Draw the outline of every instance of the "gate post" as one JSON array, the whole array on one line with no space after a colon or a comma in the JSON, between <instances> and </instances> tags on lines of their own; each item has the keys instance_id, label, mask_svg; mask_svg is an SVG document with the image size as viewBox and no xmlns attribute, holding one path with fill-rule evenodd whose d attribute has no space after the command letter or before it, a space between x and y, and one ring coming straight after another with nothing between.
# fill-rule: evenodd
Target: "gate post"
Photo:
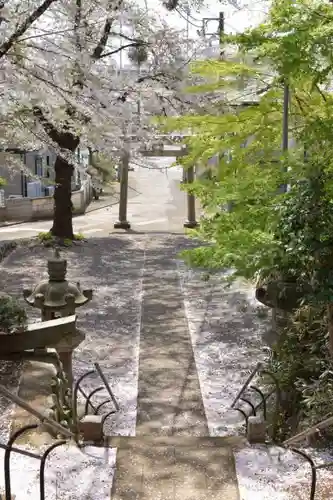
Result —
<instances>
[{"instance_id":1,"label":"gate post","mask_svg":"<svg viewBox=\"0 0 333 500\"><path fill-rule=\"evenodd\" d=\"M196 220L195 205L195 196L187 191L187 219L184 224L185 229L186 228L194 228L198 226L198 224ZM190 167L189 167L186 173L186 182L191 185L194 181L194 167L192 166Z\"/></svg>"},{"instance_id":2,"label":"gate post","mask_svg":"<svg viewBox=\"0 0 333 500\"><path fill-rule=\"evenodd\" d=\"M120 184L120 189L119 212L119 219L114 225L114 229L123 229L127 230L131 227L129 222L127 220L127 210L128 188L128 174L130 155L128 151L124 151L122 157L121 161Z\"/></svg>"}]
</instances>

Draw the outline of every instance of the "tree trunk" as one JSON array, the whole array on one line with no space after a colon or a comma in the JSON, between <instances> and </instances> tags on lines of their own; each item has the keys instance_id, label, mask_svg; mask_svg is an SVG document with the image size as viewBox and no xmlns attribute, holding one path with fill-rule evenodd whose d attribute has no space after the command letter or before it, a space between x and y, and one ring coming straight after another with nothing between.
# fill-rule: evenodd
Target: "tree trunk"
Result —
<instances>
[{"instance_id":1,"label":"tree trunk","mask_svg":"<svg viewBox=\"0 0 333 500\"><path fill-rule=\"evenodd\" d=\"M328 327L329 338L328 339L328 346L331 357L333 358L333 303L329 303L327 307Z\"/></svg>"},{"instance_id":2,"label":"tree trunk","mask_svg":"<svg viewBox=\"0 0 333 500\"><path fill-rule=\"evenodd\" d=\"M69 164L66 160L59 156L57 156L55 167L55 180L54 203L53 225L50 232L51 232L53 236L63 239L74 239L72 220L71 182L73 171L73 166Z\"/></svg>"}]
</instances>

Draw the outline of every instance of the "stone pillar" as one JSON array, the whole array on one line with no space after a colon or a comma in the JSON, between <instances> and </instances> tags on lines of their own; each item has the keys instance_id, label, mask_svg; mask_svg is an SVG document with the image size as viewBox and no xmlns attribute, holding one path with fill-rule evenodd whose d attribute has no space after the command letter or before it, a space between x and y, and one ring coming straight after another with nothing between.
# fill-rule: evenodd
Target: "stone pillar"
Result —
<instances>
[{"instance_id":1,"label":"stone pillar","mask_svg":"<svg viewBox=\"0 0 333 500\"><path fill-rule=\"evenodd\" d=\"M196 220L195 201L195 197L192 193L187 193L187 221L185 221L184 226L186 228L194 228L198 226L198 224ZM194 167L190 167L187 171L187 183L190 184L194 182Z\"/></svg>"},{"instance_id":2,"label":"stone pillar","mask_svg":"<svg viewBox=\"0 0 333 500\"><path fill-rule=\"evenodd\" d=\"M253 444L258 443L264 443L266 439L266 424L264 419L260 416L251 416L248 418L247 435L248 442Z\"/></svg>"},{"instance_id":3,"label":"stone pillar","mask_svg":"<svg viewBox=\"0 0 333 500\"><path fill-rule=\"evenodd\" d=\"M126 150L123 154L121 164L120 192L119 209L119 219L114 225L114 229L123 229L127 230L131 227L129 222L127 220L127 212L128 190L128 174L130 155Z\"/></svg>"},{"instance_id":4,"label":"stone pillar","mask_svg":"<svg viewBox=\"0 0 333 500\"><path fill-rule=\"evenodd\" d=\"M73 383L72 359L73 351L74 350L63 351L59 351L58 347L57 346L57 351L59 355L60 360L62 364L63 370L66 375L69 387L72 387Z\"/></svg>"},{"instance_id":5,"label":"stone pillar","mask_svg":"<svg viewBox=\"0 0 333 500\"><path fill-rule=\"evenodd\" d=\"M65 338L57 345L53 346L56 350L58 354L68 381L69 387L72 387L73 381L72 360L73 352L81 343L85 338L85 334L76 328L75 334L72 334Z\"/></svg>"}]
</instances>

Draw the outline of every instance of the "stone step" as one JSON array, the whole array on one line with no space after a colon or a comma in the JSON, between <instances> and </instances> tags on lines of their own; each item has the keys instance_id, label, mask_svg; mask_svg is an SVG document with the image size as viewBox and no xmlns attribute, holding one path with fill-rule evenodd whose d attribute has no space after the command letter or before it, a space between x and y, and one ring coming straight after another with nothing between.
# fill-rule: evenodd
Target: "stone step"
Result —
<instances>
[{"instance_id":1,"label":"stone step","mask_svg":"<svg viewBox=\"0 0 333 500\"><path fill-rule=\"evenodd\" d=\"M111 448L131 449L136 448L136 449L154 447L174 447L178 446L192 448L231 448L235 451L248 446L248 443L245 437L239 436L214 437L196 436L160 436L120 436L108 437L105 443L105 445Z\"/></svg>"},{"instance_id":2,"label":"stone step","mask_svg":"<svg viewBox=\"0 0 333 500\"><path fill-rule=\"evenodd\" d=\"M117 452L117 461L111 496L112 500L240 500L239 494L232 447L217 447L217 441L203 438L197 441L198 446L193 447L193 439L178 437L178 440L173 438L168 442L166 437L163 446L158 445L158 440L153 446L151 439L147 439L147 443L137 441L133 438L132 445L129 437L127 448L120 448Z\"/></svg>"}]
</instances>

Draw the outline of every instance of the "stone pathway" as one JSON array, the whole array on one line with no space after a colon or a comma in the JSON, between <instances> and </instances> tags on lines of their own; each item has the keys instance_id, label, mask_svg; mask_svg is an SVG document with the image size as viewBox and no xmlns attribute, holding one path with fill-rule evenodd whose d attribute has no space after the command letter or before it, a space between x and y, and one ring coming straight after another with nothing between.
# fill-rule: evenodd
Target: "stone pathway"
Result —
<instances>
[{"instance_id":1,"label":"stone pathway","mask_svg":"<svg viewBox=\"0 0 333 500\"><path fill-rule=\"evenodd\" d=\"M233 453L233 449L241 440L228 441L210 437L193 351L176 261L176 250L187 242L182 235L114 235L107 238L97 238L67 251L69 279L73 281L81 280L82 287L95 287L93 302L78 312L80 326L87 334L86 340L77 350L74 362L75 377L91 368L93 361L99 361L120 404L120 411L106 423L106 431L109 436L116 434L129 437L112 438L110 446L117 447L117 464L112 493L113 500L214 500L219 498L227 500L239 500ZM30 286L45 275L46 259L50 252L42 248L25 248L19 250L9 258L3 271L3 283L9 292L19 296L23 287ZM26 365L20 389L21 398L28 398L33 405L41 402L29 374L37 368ZM27 416L17 411L14 415L14 427L27 422ZM46 437L39 435L33 444L39 447ZM37 311L30 310L31 315L36 317ZM97 386L91 385L88 391Z\"/></svg>"},{"instance_id":2,"label":"stone pathway","mask_svg":"<svg viewBox=\"0 0 333 500\"><path fill-rule=\"evenodd\" d=\"M112 491L112 500L223 500L239 500L238 487L236 477L234 459L232 448L237 442L229 442L222 438L197 438L181 436L176 437L154 438L119 438L111 441L111 446L118 446L117 457L117 466Z\"/></svg>"},{"instance_id":3,"label":"stone pathway","mask_svg":"<svg viewBox=\"0 0 333 500\"><path fill-rule=\"evenodd\" d=\"M109 444L117 447L117 466L112 491L112 499L117 500L133 499L160 500L213 500L221 497L227 500L238 500L238 493L232 449L208 438L208 430L186 317L173 253L168 245L171 241L166 237L155 243L145 262L139 364L136 438L120 439ZM205 436L205 438L193 439L193 436ZM168 436L161 440L162 435Z\"/></svg>"},{"instance_id":4,"label":"stone pathway","mask_svg":"<svg viewBox=\"0 0 333 500\"><path fill-rule=\"evenodd\" d=\"M143 283L143 297L140 342L139 374L138 381L138 406L136 436L148 435L177 434L208 436L208 430L188 327L184 312L183 299L180 288L178 275L175 265L172 238L165 237L157 240L146 259Z\"/></svg>"}]
</instances>

